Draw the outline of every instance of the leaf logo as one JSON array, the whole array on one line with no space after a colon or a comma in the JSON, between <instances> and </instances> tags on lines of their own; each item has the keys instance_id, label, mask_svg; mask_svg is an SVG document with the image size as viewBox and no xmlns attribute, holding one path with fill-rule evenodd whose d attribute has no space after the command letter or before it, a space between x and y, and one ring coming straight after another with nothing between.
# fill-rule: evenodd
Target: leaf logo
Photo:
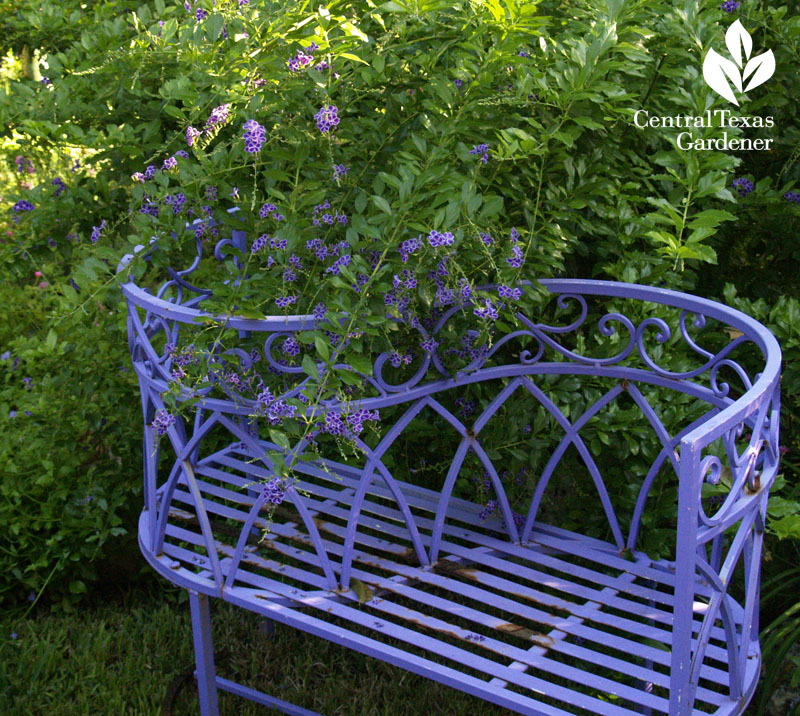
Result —
<instances>
[{"instance_id":1,"label":"leaf logo","mask_svg":"<svg viewBox=\"0 0 800 716\"><path fill-rule=\"evenodd\" d=\"M726 44L732 60L724 57L711 48L705 57L703 65L703 77L708 86L727 100L738 106L739 103L732 87L739 93L745 93L767 81L775 72L775 60L772 49L751 58L752 46L752 37L737 19L726 32Z\"/></svg>"}]
</instances>

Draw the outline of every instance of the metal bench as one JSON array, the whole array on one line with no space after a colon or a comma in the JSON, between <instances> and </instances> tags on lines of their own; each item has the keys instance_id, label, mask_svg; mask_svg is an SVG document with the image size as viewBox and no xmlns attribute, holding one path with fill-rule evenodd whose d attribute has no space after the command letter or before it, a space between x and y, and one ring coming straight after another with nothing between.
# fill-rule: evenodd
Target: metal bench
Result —
<instances>
[{"instance_id":1,"label":"metal bench","mask_svg":"<svg viewBox=\"0 0 800 716\"><path fill-rule=\"evenodd\" d=\"M759 565L768 492L777 472L780 350L773 336L759 323L724 305L668 290L611 282L554 279L540 282L572 316L568 325L549 325L521 316L525 329L512 336L524 349L512 354L505 338L474 360L471 368L449 376L434 348L411 378L396 386L383 379L384 354L367 380L373 393L359 407L395 414L371 445L359 438L360 458L297 460L281 504L267 518L267 495L258 483L272 480L269 451L300 455L303 444L287 450L272 442L246 399L205 396L194 407L194 422L178 420L160 441L151 426L169 387L175 346L190 339L205 295L188 283L187 272L175 272L156 295L130 281L124 284L131 355L140 382L145 425L144 506L139 523L139 543L146 560L166 579L189 590L201 714L218 715L218 688L298 716L313 713L215 675L208 597L215 597L401 667L522 714L550 716L660 714L730 716L743 713L757 685L761 661L758 637ZM501 476L503 464L482 440L493 421L504 420L505 406L519 400L531 401L555 429L550 450L539 464L527 513L516 521ZM621 519L594 450L584 439L588 427L622 397L654 439L650 469L640 474L632 513ZM579 457L607 529L607 540L566 529L545 514L550 492L563 476L567 450ZM412 474L387 467L387 455L413 424L426 418L453 438L442 443L443 468L438 490L416 484ZM656 482L678 486L672 559L652 559L638 548L648 498ZM287 370L268 356L275 339L315 327L311 316L257 320L230 317L226 326L246 337L260 336L274 373ZM546 391L556 377L568 375L603 382L608 388L579 414L569 413ZM453 495L467 456L481 464L498 513L487 520L480 504ZM655 390L703 405L699 417L671 432L651 402ZM632 318L591 308L601 296L604 301L653 306L676 317L671 328L663 317ZM702 329L708 319L731 332L730 342L714 352L703 349L689 332ZM679 344L696 360L694 369L677 372L661 367L647 341L665 350L662 359ZM452 398L480 384L485 398L469 420L452 409ZM618 340L617 354L597 358L566 344L583 331L589 345ZM758 350L760 366L749 371L730 357L747 345ZM738 600L728 591L738 564L743 571ZM720 377L726 371L741 383L737 395ZM716 484L716 500L703 497L703 484ZM458 310L453 306L432 332L440 331ZM170 457L159 460L168 439ZM244 242L241 231L230 242Z\"/></svg>"}]
</instances>

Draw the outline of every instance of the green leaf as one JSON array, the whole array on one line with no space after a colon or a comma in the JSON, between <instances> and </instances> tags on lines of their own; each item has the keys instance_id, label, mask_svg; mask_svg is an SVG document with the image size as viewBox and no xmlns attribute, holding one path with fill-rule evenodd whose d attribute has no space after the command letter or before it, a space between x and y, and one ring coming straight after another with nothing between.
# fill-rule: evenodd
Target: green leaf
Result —
<instances>
[{"instance_id":1,"label":"green leaf","mask_svg":"<svg viewBox=\"0 0 800 716\"><path fill-rule=\"evenodd\" d=\"M374 594L370 587L359 580L351 578L350 582L352 590L354 591L357 596L359 603L363 604L370 601L374 598Z\"/></svg>"},{"instance_id":2,"label":"green leaf","mask_svg":"<svg viewBox=\"0 0 800 716\"><path fill-rule=\"evenodd\" d=\"M372 200L375 205L381 210L390 215L392 214L392 210L390 205L386 199L380 196L376 195L372 195Z\"/></svg>"},{"instance_id":3,"label":"green leaf","mask_svg":"<svg viewBox=\"0 0 800 716\"><path fill-rule=\"evenodd\" d=\"M320 336L314 336L314 342L317 352L322 359L327 362L330 358L330 350L328 342L324 338Z\"/></svg>"},{"instance_id":4,"label":"green leaf","mask_svg":"<svg viewBox=\"0 0 800 716\"><path fill-rule=\"evenodd\" d=\"M366 61L359 57L351 53L344 52L340 54L340 58L341 57L355 61L365 65L370 65Z\"/></svg>"},{"instance_id":5,"label":"green leaf","mask_svg":"<svg viewBox=\"0 0 800 716\"><path fill-rule=\"evenodd\" d=\"M272 429L268 431L273 442L281 447L286 450L290 450L290 443L287 436L283 432Z\"/></svg>"},{"instance_id":6,"label":"green leaf","mask_svg":"<svg viewBox=\"0 0 800 716\"><path fill-rule=\"evenodd\" d=\"M222 29L224 21L222 15L214 13L207 17L204 22L207 36L211 42L215 42L218 38Z\"/></svg>"},{"instance_id":7,"label":"green leaf","mask_svg":"<svg viewBox=\"0 0 800 716\"><path fill-rule=\"evenodd\" d=\"M370 358L363 356L355 356L348 358L348 364L354 368L358 372L368 376L372 375L373 364Z\"/></svg>"},{"instance_id":8,"label":"green leaf","mask_svg":"<svg viewBox=\"0 0 800 716\"><path fill-rule=\"evenodd\" d=\"M305 355L302 360L301 364L304 372L317 381L319 379L319 375L317 363L309 355Z\"/></svg>"}]
</instances>

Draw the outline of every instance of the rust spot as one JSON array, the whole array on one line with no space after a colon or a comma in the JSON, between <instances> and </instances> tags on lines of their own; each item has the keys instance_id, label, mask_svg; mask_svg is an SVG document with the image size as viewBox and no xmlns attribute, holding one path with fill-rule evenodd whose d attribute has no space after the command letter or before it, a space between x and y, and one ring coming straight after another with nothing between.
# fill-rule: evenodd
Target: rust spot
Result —
<instances>
[{"instance_id":1,"label":"rust spot","mask_svg":"<svg viewBox=\"0 0 800 716\"><path fill-rule=\"evenodd\" d=\"M624 379L621 384L621 387L625 390L627 390L630 384L630 381L626 379Z\"/></svg>"},{"instance_id":2,"label":"rust spot","mask_svg":"<svg viewBox=\"0 0 800 716\"><path fill-rule=\"evenodd\" d=\"M495 627L498 631L524 639L527 641L532 641L544 648L551 648L554 644L554 640L550 637L544 634L539 633L525 627L511 623L503 623Z\"/></svg>"}]
</instances>

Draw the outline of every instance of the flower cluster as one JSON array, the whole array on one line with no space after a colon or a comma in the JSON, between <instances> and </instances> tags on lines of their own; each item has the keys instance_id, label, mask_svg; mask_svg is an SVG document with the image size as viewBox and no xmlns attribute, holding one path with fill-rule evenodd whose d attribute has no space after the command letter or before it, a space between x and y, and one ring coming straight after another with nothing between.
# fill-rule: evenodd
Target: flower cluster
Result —
<instances>
[{"instance_id":1,"label":"flower cluster","mask_svg":"<svg viewBox=\"0 0 800 716\"><path fill-rule=\"evenodd\" d=\"M11 209L14 214L13 219L14 223L19 223L21 216L22 212L29 211L33 211L35 208L34 204L26 200L18 200Z\"/></svg>"},{"instance_id":2,"label":"flower cluster","mask_svg":"<svg viewBox=\"0 0 800 716\"><path fill-rule=\"evenodd\" d=\"M255 410L255 414L259 416L265 416L271 425L277 425L281 423L284 418L294 418L296 414L296 406L289 405L284 399L280 399L275 397L268 388L263 386L256 399Z\"/></svg>"},{"instance_id":3,"label":"flower cluster","mask_svg":"<svg viewBox=\"0 0 800 716\"><path fill-rule=\"evenodd\" d=\"M484 144L476 145L478 146L473 145L473 149L469 151L470 154L477 155L481 155L481 160L484 164L488 162L488 150L489 152L488 144Z\"/></svg>"},{"instance_id":4,"label":"flower cluster","mask_svg":"<svg viewBox=\"0 0 800 716\"><path fill-rule=\"evenodd\" d=\"M410 255L414 253L423 246L421 235L415 238L404 240L398 248L403 263L406 263Z\"/></svg>"},{"instance_id":5,"label":"flower cluster","mask_svg":"<svg viewBox=\"0 0 800 716\"><path fill-rule=\"evenodd\" d=\"M276 305L280 308L287 308L295 303L298 297L294 295L286 295L288 296L279 297L275 299Z\"/></svg>"},{"instance_id":6,"label":"flower cluster","mask_svg":"<svg viewBox=\"0 0 800 716\"><path fill-rule=\"evenodd\" d=\"M295 357L300 354L301 350L300 344L294 336L288 336L284 341L282 347L282 352L286 355L291 357Z\"/></svg>"},{"instance_id":7,"label":"flower cluster","mask_svg":"<svg viewBox=\"0 0 800 716\"><path fill-rule=\"evenodd\" d=\"M336 164L333 166L334 174L333 179L336 181L345 177L349 173L349 168L342 164Z\"/></svg>"},{"instance_id":8,"label":"flower cluster","mask_svg":"<svg viewBox=\"0 0 800 716\"><path fill-rule=\"evenodd\" d=\"M506 298L517 301L522 297L523 293L522 289L518 288L511 288L507 286L501 285L498 288L498 293L501 298Z\"/></svg>"},{"instance_id":9,"label":"flower cluster","mask_svg":"<svg viewBox=\"0 0 800 716\"><path fill-rule=\"evenodd\" d=\"M186 138L188 146L192 147L196 139L202 136L202 131L198 130L191 126L189 126L186 131Z\"/></svg>"},{"instance_id":10,"label":"flower cluster","mask_svg":"<svg viewBox=\"0 0 800 716\"><path fill-rule=\"evenodd\" d=\"M745 178L741 177L734 180L733 185L734 188L738 193L741 197L745 197L754 191L754 186L753 182Z\"/></svg>"},{"instance_id":11,"label":"flower cluster","mask_svg":"<svg viewBox=\"0 0 800 716\"><path fill-rule=\"evenodd\" d=\"M784 196L784 198L791 202L800 203L800 193L791 192L787 192Z\"/></svg>"},{"instance_id":12,"label":"flower cluster","mask_svg":"<svg viewBox=\"0 0 800 716\"><path fill-rule=\"evenodd\" d=\"M442 246L449 246L453 244L454 240L453 234L449 232L442 233L435 230L432 230L427 237L429 245L434 248Z\"/></svg>"},{"instance_id":13,"label":"flower cluster","mask_svg":"<svg viewBox=\"0 0 800 716\"><path fill-rule=\"evenodd\" d=\"M107 223L104 218L101 222L100 226L94 226L91 235L91 239L92 243L98 243L101 233L106 227Z\"/></svg>"},{"instance_id":14,"label":"flower cluster","mask_svg":"<svg viewBox=\"0 0 800 716\"><path fill-rule=\"evenodd\" d=\"M51 182L52 186L56 187L55 191L53 195L54 197L58 197L65 191L66 187L63 181L59 177L55 177Z\"/></svg>"},{"instance_id":15,"label":"flower cluster","mask_svg":"<svg viewBox=\"0 0 800 716\"><path fill-rule=\"evenodd\" d=\"M298 51L296 55L287 62L288 67L291 72L300 72L314 61L313 52L318 49L315 43L312 43L306 50L308 54L305 54L302 49Z\"/></svg>"},{"instance_id":16,"label":"flower cluster","mask_svg":"<svg viewBox=\"0 0 800 716\"><path fill-rule=\"evenodd\" d=\"M497 320L499 314L497 309L490 298L486 298L485 301L484 307L475 307L473 310L474 315L480 318L486 318L492 320L492 321Z\"/></svg>"},{"instance_id":17,"label":"flower cluster","mask_svg":"<svg viewBox=\"0 0 800 716\"><path fill-rule=\"evenodd\" d=\"M510 266L514 268L520 268L523 263L523 253L522 248L516 245L512 247L512 256L506 259Z\"/></svg>"},{"instance_id":18,"label":"flower cluster","mask_svg":"<svg viewBox=\"0 0 800 716\"><path fill-rule=\"evenodd\" d=\"M376 422L380 420L379 412L360 409L349 413L343 421L341 413L332 410L327 412L325 416L325 422L321 429L325 433L335 436L339 436L351 439L362 433L366 422Z\"/></svg>"},{"instance_id":19,"label":"flower cluster","mask_svg":"<svg viewBox=\"0 0 800 716\"><path fill-rule=\"evenodd\" d=\"M244 123L245 134L244 132L245 151L249 153L255 153L259 152L263 144L266 140L266 130L254 120L251 119Z\"/></svg>"},{"instance_id":20,"label":"flower cluster","mask_svg":"<svg viewBox=\"0 0 800 716\"><path fill-rule=\"evenodd\" d=\"M739 9L741 2L737 0L726 0L721 7L722 10L728 13L732 13Z\"/></svg>"},{"instance_id":21,"label":"flower cluster","mask_svg":"<svg viewBox=\"0 0 800 716\"><path fill-rule=\"evenodd\" d=\"M176 420L174 416L166 411L162 409L156 412L152 425L153 429L156 431L157 435L162 436L166 434L169 428L175 424Z\"/></svg>"},{"instance_id":22,"label":"flower cluster","mask_svg":"<svg viewBox=\"0 0 800 716\"><path fill-rule=\"evenodd\" d=\"M228 122L229 116L229 104L224 104L213 109L206 122L206 133L208 133L219 125L222 125Z\"/></svg>"},{"instance_id":23,"label":"flower cluster","mask_svg":"<svg viewBox=\"0 0 800 716\"><path fill-rule=\"evenodd\" d=\"M175 195L166 195L165 200L166 204L172 207L173 215L176 216L182 212L187 200L187 196L182 192L180 192Z\"/></svg>"},{"instance_id":24,"label":"flower cluster","mask_svg":"<svg viewBox=\"0 0 800 716\"><path fill-rule=\"evenodd\" d=\"M314 117L316 121L319 131L324 134L333 129L339 124L338 108L334 105L324 105Z\"/></svg>"},{"instance_id":25,"label":"flower cluster","mask_svg":"<svg viewBox=\"0 0 800 716\"><path fill-rule=\"evenodd\" d=\"M281 478L275 476L263 485L262 492L265 502L271 505L276 506L281 504L284 498L286 492L289 486L287 482Z\"/></svg>"}]
</instances>

